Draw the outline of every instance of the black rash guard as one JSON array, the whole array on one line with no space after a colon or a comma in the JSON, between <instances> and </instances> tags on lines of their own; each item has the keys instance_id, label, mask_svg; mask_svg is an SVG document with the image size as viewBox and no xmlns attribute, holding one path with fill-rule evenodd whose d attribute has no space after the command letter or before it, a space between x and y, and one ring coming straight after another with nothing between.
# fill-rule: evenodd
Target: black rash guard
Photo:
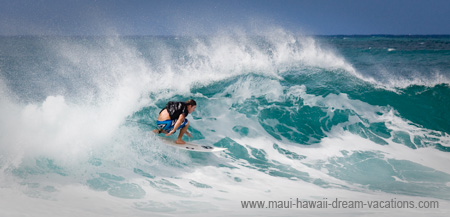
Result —
<instances>
[{"instance_id":1,"label":"black rash guard","mask_svg":"<svg viewBox=\"0 0 450 217\"><path fill-rule=\"evenodd\" d=\"M166 106L160 113L165 109L167 109L168 112L171 119L172 120L177 120L181 114L184 114L186 118L187 117L189 113L188 110L186 103L182 102L177 102L169 101Z\"/></svg>"}]
</instances>

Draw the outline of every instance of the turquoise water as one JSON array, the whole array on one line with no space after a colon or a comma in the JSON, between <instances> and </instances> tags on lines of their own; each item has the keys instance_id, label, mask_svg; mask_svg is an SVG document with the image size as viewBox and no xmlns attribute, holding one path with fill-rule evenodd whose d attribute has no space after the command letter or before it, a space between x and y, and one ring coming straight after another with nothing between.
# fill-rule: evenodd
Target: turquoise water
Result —
<instances>
[{"instance_id":1,"label":"turquoise water","mask_svg":"<svg viewBox=\"0 0 450 217\"><path fill-rule=\"evenodd\" d=\"M75 210L84 215L133 215L137 216L160 215L214 215L220 213L251 215L256 214L240 207L240 200L288 200L294 196L309 200L328 198L388 200L394 198L438 200L445 204L450 200L450 172L448 168L450 140L450 86L450 38L446 36L295 36L280 30L275 30L268 35L258 36L235 33L204 37L0 37L0 93L1 143L0 162L2 195L16 195L8 200L2 197L4 214L16 214L22 211L16 208L24 201L34 202L27 212L45 216L44 210ZM189 152L168 147L150 132L160 109L170 100L185 100L193 97L198 103L197 110L188 117L194 142L228 148L225 152L212 154ZM354 212L369 215L372 211L363 209ZM416 210L411 215L424 214ZM433 210L439 215L443 209Z\"/></svg>"}]
</instances>

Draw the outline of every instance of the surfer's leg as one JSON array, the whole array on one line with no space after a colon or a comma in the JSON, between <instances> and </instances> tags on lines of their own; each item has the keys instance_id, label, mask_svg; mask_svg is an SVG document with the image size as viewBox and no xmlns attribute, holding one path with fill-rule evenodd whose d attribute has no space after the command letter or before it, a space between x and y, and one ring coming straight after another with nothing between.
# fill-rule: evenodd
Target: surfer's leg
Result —
<instances>
[{"instance_id":1,"label":"surfer's leg","mask_svg":"<svg viewBox=\"0 0 450 217\"><path fill-rule=\"evenodd\" d=\"M168 132L163 129L155 129L152 131L156 134L161 134L159 133L167 134Z\"/></svg>"},{"instance_id":2,"label":"surfer's leg","mask_svg":"<svg viewBox=\"0 0 450 217\"><path fill-rule=\"evenodd\" d=\"M184 144L186 143L182 140L182 136L187 132L189 125L189 123L187 123L180 131L179 135L176 141L177 144Z\"/></svg>"}]
</instances>

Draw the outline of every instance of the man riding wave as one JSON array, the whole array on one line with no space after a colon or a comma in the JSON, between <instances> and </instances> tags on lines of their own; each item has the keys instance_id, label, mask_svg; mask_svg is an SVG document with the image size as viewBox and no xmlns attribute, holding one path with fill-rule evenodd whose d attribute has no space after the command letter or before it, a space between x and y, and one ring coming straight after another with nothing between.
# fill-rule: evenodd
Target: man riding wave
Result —
<instances>
[{"instance_id":1,"label":"man riding wave","mask_svg":"<svg viewBox=\"0 0 450 217\"><path fill-rule=\"evenodd\" d=\"M165 133L168 137L177 131L175 130L181 129L178 137L176 141L177 144L185 144L181 137L185 134L192 138L192 135L187 131L189 126L189 122L186 118L190 113L194 112L196 108L196 104L195 100L191 99L185 102L176 102L172 101L168 102L165 108L161 110L157 119L157 123L158 129L153 131L156 133Z\"/></svg>"}]
</instances>

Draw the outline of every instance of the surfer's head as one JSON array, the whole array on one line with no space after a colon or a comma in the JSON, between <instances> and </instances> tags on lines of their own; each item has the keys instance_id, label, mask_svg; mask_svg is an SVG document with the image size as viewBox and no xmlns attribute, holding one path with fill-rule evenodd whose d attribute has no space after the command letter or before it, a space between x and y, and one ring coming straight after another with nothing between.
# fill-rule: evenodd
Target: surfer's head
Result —
<instances>
[{"instance_id":1,"label":"surfer's head","mask_svg":"<svg viewBox=\"0 0 450 217\"><path fill-rule=\"evenodd\" d=\"M188 110L189 114L195 111L196 107L196 105L197 105L195 100L191 99L190 99L186 101L186 103Z\"/></svg>"}]
</instances>

